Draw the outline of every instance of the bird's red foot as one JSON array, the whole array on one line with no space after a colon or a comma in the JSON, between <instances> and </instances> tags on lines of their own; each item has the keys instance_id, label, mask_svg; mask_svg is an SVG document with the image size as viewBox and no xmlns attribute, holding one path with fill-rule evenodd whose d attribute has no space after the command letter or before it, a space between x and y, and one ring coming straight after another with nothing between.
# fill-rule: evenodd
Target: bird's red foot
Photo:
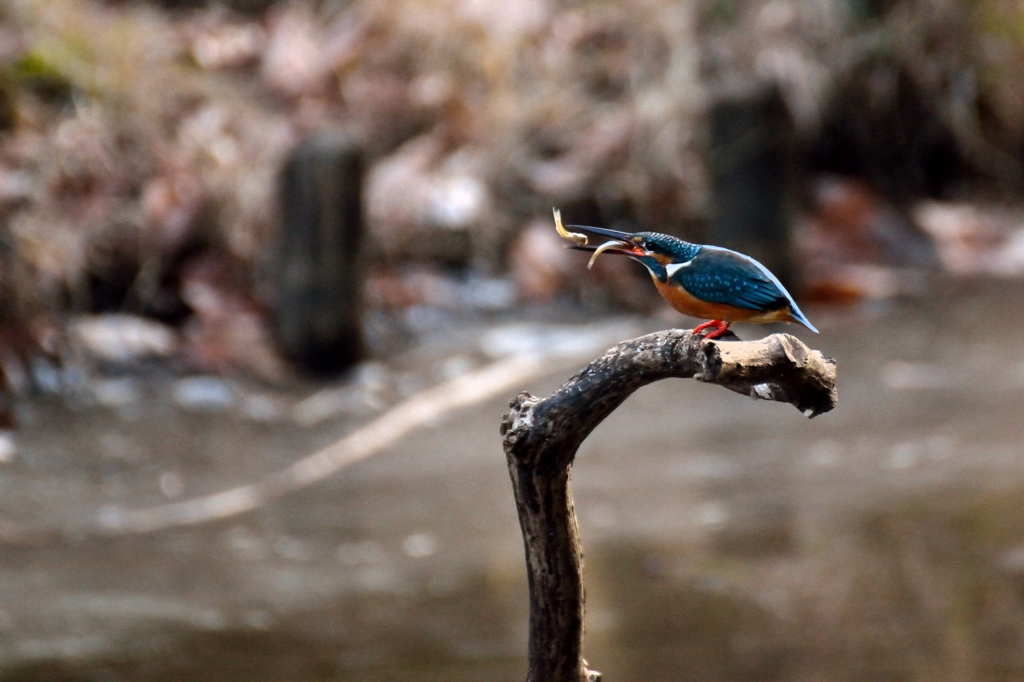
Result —
<instances>
[{"instance_id":1,"label":"bird's red foot","mask_svg":"<svg viewBox=\"0 0 1024 682\"><path fill-rule=\"evenodd\" d=\"M704 334L704 339L708 340L716 338L722 335L729 329L730 323L722 320L712 320L702 324L693 329L692 334L696 335L706 329L714 327L715 329L709 333Z\"/></svg>"}]
</instances>

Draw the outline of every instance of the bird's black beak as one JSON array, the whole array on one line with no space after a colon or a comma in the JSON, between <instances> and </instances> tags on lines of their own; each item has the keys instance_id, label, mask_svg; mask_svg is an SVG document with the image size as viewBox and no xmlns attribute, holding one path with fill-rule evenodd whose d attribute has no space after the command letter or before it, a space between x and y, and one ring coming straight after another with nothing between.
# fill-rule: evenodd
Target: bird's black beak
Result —
<instances>
[{"instance_id":1,"label":"bird's black beak","mask_svg":"<svg viewBox=\"0 0 1024 682\"><path fill-rule=\"evenodd\" d=\"M632 233L625 232L604 228L576 225L569 225L568 228L573 228L580 231L625 242L631 242L634 236Z\"/></svg>"},{"instance_id":2,"label":"bird's black beak","mask_svg":"<svg viewBox=\"0 0 1024 682\"><path fill-rule=\"evenodd\" d=\"M571 225L566 227L594 235L611 238L611 241L607 241L599 246L577 244L569 248L577 250L591 251L593 254L587 266L589 270L601 253L614 253L623 255L638 256L646 255L647 251L642 239L630 233L610 229L575 225Z\"/></svg>"}]
</instances>

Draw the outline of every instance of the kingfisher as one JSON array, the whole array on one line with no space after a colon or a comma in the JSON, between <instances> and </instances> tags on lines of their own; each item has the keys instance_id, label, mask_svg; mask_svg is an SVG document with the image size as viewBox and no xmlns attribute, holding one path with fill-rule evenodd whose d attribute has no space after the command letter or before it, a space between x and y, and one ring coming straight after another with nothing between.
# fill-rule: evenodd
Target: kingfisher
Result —
<instances>
[{"instance_id":1,"label":"kingfisher","mask_svg":"<svg viewBox=\"0 0 1024 682\"><path fill-rule=\"evenodd\" d=\"M588 270L603 252L626 255L644 265L649 272L659 293L676 311L692 317L709 320L693 329L693 335L703 333L704 339L714 339L725 333L733 322L768 323L778 322L797 323L818 334L817 329L809 322L786 289L766 267L751 257L725 248L690 243L670 235L652 232L631 233L603 228L573 225L567 227L610 239L599 246L589 245L586 234L568 231L562 224L559 210L554 209L556 229L560 236L573 242L570 248L594 252L588 264Z\"/></svg>"}]
</instances>

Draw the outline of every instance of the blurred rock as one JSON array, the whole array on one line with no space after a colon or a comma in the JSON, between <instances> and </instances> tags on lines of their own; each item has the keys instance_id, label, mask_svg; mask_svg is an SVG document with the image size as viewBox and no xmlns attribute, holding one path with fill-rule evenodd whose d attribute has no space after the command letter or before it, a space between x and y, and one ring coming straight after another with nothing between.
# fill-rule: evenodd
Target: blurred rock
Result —
<instances>
[{"instance_id":1,"label":"blurred rock","mask_svg":"<svg viewBox=\"0 0 1024 682\"><path fill-rule=\"evenodd\" d=\"M936 244L943 267L953 273L961 275L984 274L1003 276L1018 276L1024 274L1024 210L1000 206L928 201L920 204L914 210L915 220Z\"/></svg>"},{"instance_id":2,"label":"blurred rock","mask_svg":"<svg viewBox=\"0 0 1024 682\"><path fill-rule=\"evenodd\" d=\"M69 334L72 346L97 360L119 364L131 364L158 358L168 358L177 350L179 343L178 335L173 329L159 322L128 314L105 314L93 316L80 316L72 319L69 325Z\"/></svg>"},{"instance_id":3,"label":"blurred rock","mask_svg":"<svg viewBox=\"0 0 1024 682\"><path fill-rule=\"evenodd\" d=\"M342 414L360 411L366 407L365 394L362 390L349 386L340 387L321 390L296 404L292 411L293 419L301 426L309 428Z\"/></svg>"},{"instance_id":4,"label":"blurred rock","mask_svg":"<svg viewBox=\"0 0 1024 682\"><path fill-rule=\"evenodd\" d=\"M63 390L64 381L61 370L61 356L66 350L62 331L59 326L46 318L38 318L30 320L15 319L0 323L0 428L11 427L14 423L14 395L23 395L33 390L45 393L57 393Z\"/></svg>"},{"instance_id":5,"label":"blurred rock","mask_svg":"<svg viewBox=\"0 0 1024 682\"><path fill-rule=\"evenodd\" d=\"M361 388L373 392L379 392L385 390L389 384L390 378L390 373L387 367L381 362L364 362L355 369L355 380Z\"/></svg>"},{"instance_id":6,"label":"blurred rock","mask_svg":"<svg viewBox=\"0 0 1024 682\"><path fill-rule=\"evenodd\" d=\"M160 475L158 479L158 485L161 492L167 499L179 499L184 493L185 486L184 480L181 474L177 472L165 472Z\"/></svg>"},{"instance_id":7,"label":"blurred rock","mask_svg":"<svg viewBox=\"0 0 1024 682\"><path fill-rule=\"evenodd\" d=\"M224 545L238 558L245 561L263 561L269 556L269 547L266 538L250 528L243 526L235 526L224 532Z\"/></svg>"},{"instance_id":8,"label":"blurred rock","mask_svg":"<svg viewBox=\"0 0 1024 682\"><path fill-rule=\"evenodd\" d=\"M135 377L119 377L99 380L92 383L91 387L93 395L97 403L103 406L122 409L138 403L142 396L141 383Z\"/></svg>"},{"instance_id":9,"label":"blurred rock","mask_svg":"<svg viewBox=\"0 0 1024 682\"><path fill-rule=\"evenodd\" d=\"M402 320L407 330L420 335L426 335L440 332L452 328L457 322L457 314L451 309L430 305L415 305L403 311Z\"/></svg>"},{"instance_id":10,"label":"blurred rock","mask_svg":"<svg viewBox=\"0 0 1024 682\"><path fill-rule=\"evenodd\" d=\"M0 430L0 464L7 464L13 461L17 454L17 447L14 433L6 430Z\"/></svg>"},{"instance_id":11,"label":"blurred rock","mask_svg":"<svg viewBox=\"0 0 1024 682\"><path fill-rule=\"evenodd\" d=\"M282 399L270 395L256 393L258 394L245 394L241 396L241 401L239 412L242 417L257 422L274 422L279 421L285 417L288 408Z\"/></svg>"},{"instance_id":12,"label":"blurred rock","mask_svg":"<svg viewBox=\"0 0 1024 682\"><path fill-rule=\"evenodd\" d=\"M36 182L30 174L25 172L11 169L0 166L0 209L6 210L25 205L33 196L37 189Z\"/></svg>"},{"instance_id":13,"label":"blurred rock","mask_svg":"<svg viewBox=\"0 0 1024 682\"><path fill-rule=\"evenodd\" d=\"M475 368L477 363L471 357L464 355L455 355L442 362L435 370L436 375L443 381L447 381L458 378L467 374Z\"/></svg>"},{"instance_id":14,"label":"blurred rock","mask_svg":"<svg viewBox=\"0 0 1024 682\"><path fill-rule=\"evenodd\" d=\"M171 387L171 396L176 405L185 410L197 412L222 412L234 406L236 402L236 396L234 390L223 380L217 377L207 376L198 376L181 379L174 382Z\"/></svg>"},{"instance_id":15,"label":"blurred rock","mask_svg":"<svg viewBox=\"0 0 1024 682\"><path fill-rule=\"evenodd\" d=\"M407 556L417 559L429 557L437 552L439 548L439 543L437 538L433 533L425 532L421 532L410 535L403 540L402 546L403 550Z\"/></svg>"},{"instance_id":16,"label":"blurred rock","mask_svg":"<svg viewBox=\"0 0 1024 682\"><path fill-rule=\"evenodd\" d=\"M63 381L60 369L58 365L50 359L42 355L36 355L29 360L29 368L34 386L40 391L45 394L56 394L60 393L63 387Z\"/></svg>"}]
</instances>

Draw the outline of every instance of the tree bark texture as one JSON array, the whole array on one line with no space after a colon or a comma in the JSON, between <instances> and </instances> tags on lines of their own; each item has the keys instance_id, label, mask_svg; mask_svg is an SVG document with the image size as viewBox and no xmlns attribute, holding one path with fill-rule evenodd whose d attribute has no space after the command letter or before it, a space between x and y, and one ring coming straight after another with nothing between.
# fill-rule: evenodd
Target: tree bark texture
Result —
<instances>
[{"instance_id":1,"label":"tree bark texture","mask_svg":"<svg viewBox=\"0 0 1024 682\"><path fill-rule=\"evenodd\" d=\"M665 378L691 378L720 385L753 398L789 402L810 418L829 411L837 404L834 361L787 334L777 334L758 341L742 342L730 334L712 342L682 330L667 330L623 342L589 364L549 397L542 400L522 392L513 400L500 428L525 545L530 599L529 682L593 682L600 674L588 670L582 657L584 605L581 551L569 482L572 461L582 441L632 393L643 386Z\"/></svg>"}]
</instances>

